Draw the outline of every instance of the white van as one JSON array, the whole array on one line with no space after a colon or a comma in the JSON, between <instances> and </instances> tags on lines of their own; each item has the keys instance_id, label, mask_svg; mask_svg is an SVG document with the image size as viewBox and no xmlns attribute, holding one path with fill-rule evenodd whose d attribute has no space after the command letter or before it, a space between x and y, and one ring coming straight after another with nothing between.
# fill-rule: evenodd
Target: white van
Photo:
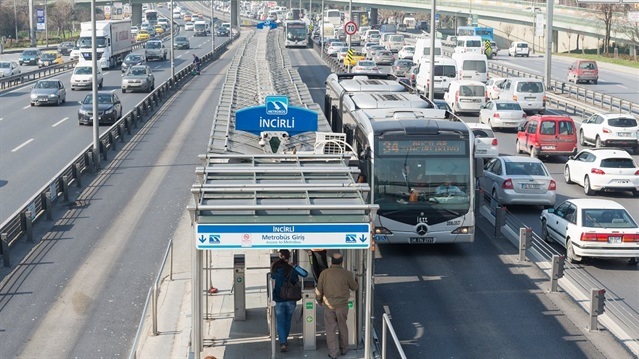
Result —
<instances>
[{"instance_id":1,"label":"white van","mask_svg":"<svg viewBox=\"0 0 639 359\"><path fill-rule=\"evenodd\" d=\"M536 113L543 114L546 108L546 96L544 82L540 79L521 77L516 77L514 78L509 78L499 86L499 99L512 100L517 101L525 112L530 113Z\"/></svg>"},{"instance_id":2,"label":"white van","mask_svg":"<svg viewBox=\"0 0 639 359\"><path fill-rule=\"evenodd\" d=\"M522 56L529 57L530 49L527 42L517 41L516 42L512 42L508 50L508 56L514 56L512 57Z\"/></svg>"},{"instance_id":3,"label":"white van","mask_svg":"<svg viewBox=\"0 0 639 359\"><path fill-rule=\"evenodd\" d=\"M460 80L452 81L448 89L444 95L444 99L452 110L454 114L467 112L478 113L484 105L486 100L486 89L484 83L476 81Z\"/></svg>"},{"instance_id":4,"label":"white van","mask_svg":"<svg viewBox=\"0 0 639 359\"><path fill-rule=\"evenodd\" d=\"M454 53L451 58L456 61L457 71L457 80L471 80L486 83L488 78L487 72L488 66L487 55L475 53Z\"/></svg>"},{"instance_id":5,"label":"white van","mask_svg":"<svg viewBox=\"0 0 639 359\"><path fill-rule=\"evenodd\" d=\"M473 53L482 54L483 52L482 40L480 36L457 36L457 43L454 52L457 53Z\"/></svg>"},{"instance_id":6,"label":"white van","mask_svg":"<svg viewBox=\"0 0 639 359\"><path fill-rule=\"evenodd\" d=\"M434 71L434 94L438 95L444 94L448 88L451 82L455 80L457 73L455 60L445 57L435 57L435 62L433 67ZM416 76L416 82L415 87L420 93L428 94L429 90L429 84L431 68L431 65L429 61L421 61L419 64L419 71Z\"/></svg>"},{"instance_id":7,"label":"white van","mask_svg":"<svg viewBox=\"0 0 639 359\"><path fill-rule=\"evenodd\" d=\"M421 62L423 56L428 62L430 58L431 48L431 38L418 38L415 44L415 49L413 57L413 62L417 64ZM441 39L435 39L435 47L434 54L437 58L437 56L443 56L442 49L442 44Z\"/></svg>"},{"instance_id":8,"label":"white van","mask_svg":"<svg viewBox=\"0 0 639 359\"><path fill-rule=\"evenodd\" d=\"M395 53L399 52L399 50L401 50L404 45L405 41L404 40L404 35L398 34L391 34L384 43L385 48L388 50Z\"/></svg>"}]
</instances>

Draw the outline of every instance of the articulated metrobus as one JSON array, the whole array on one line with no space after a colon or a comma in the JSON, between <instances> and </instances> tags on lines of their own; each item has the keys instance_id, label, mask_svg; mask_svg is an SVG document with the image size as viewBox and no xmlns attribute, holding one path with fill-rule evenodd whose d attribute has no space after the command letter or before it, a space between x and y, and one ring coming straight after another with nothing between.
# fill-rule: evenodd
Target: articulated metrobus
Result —
<instances>
[{"instance_id":1,"label":"articulated metrobus","mask_svg":"<svg viewBox=\"0 0 639 359\"><path fill-rule=\"evenodd\" d=\"M303 21L299 20L289 20L285 22L285 47L308 47L308 28L307 24Z\"/></svg>"},{"instance_id":2,"label":"articulated metrobus","mask_svg":"<svg viewBox=\"0 0 639 359\"><path fill-rule=\"evenodd\" d=\"M435 109L433 103L425 98L409 92L392 92L396 86L392 80L374 75L331 74L326 82L325 112L334 131L338 129L346 133L347 140L360 155L359 166L362 173L361 180L371 185L370 202L380 206L375 221L374 238L380 243L426 244L431 243L458 243L474 241L474 221L475 177L481 173L481 163L475 160L473 154L473 135L465 123L456 118L445 120L445 110Z\"/></svg>"},{"instance_id":3,"label":"articulated metrobus","mask_svg":"<svg viewBox=\"0 0 639 359\"><path fill-rule=\"evenodd\" d=\"M492 27L470 26L459 26L457 29L457 36L480 36L482 39L482 41L494 41L494 31Z\"/></svg>"}]
</instances>

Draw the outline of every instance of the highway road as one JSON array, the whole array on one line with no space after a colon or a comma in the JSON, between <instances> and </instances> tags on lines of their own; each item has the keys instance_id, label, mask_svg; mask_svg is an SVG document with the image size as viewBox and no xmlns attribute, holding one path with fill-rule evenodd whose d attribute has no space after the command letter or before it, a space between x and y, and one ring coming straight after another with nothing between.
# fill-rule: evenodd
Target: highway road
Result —
<instances>
[{"instance_id":1,"label":"highway road","mask_svg":"<svg viewBox=\"0 0 639 359\"><path fill-rule=\"evenodd\" d=\"M32 85L25 86L0 94L2 106L0 126L0 195L2 199L0 206L0 223L8 218L51 178L92 142L93 131L91 126L79 126L77 115L79 103L91 91L70 91L70 72L66 72L55 77L61 79L66 86L67 102L60 106L30 106L29 97ZM103 91L115 91L123 102L123 115L149 94L145 93L122 93L120 89L122 71L118 68L105 71ZM211 51L210 38L192 37L192 32L183 31L182 34L188 37L191 43L191 50L175 50L175 69L178 70L192 63L192 52L201 55ZM168 60L147 62L154 72L156 87L170 77L170 64ZM215 43L219 43L229 38L218 38ZM102 126L101 131L107 130L108 126ZM143 48L134 52L143 53ZM168 39L165 43L170 48Z\"/></svg>"},{"instance_id":2,"label":"highway road","mask_svg":"<svg viewBox=\"0 0 639 359\"><path fill-rule=\"evenodd\" d=\"M149 287L156 276L169 239L185 240L192 235L189 231L175 232L180 225L188 222L187 203L191 199L190 188L195 180L195 167L201 164L196 156L206 151L214 113L232 52L205 68L202 74L183 86L149 122L124 145L109 165L102 170L91 187L84 187L82 198L74 205L56 208L62 219L38 227L35 237L45 239L23 260L26 265L14 267L12 272L3 279L0 295L0 358L35 358L43 355L55 358L112 358L128 356L142 313ZM198 56L209 51L205 38L193 39ZM87 127L79 127L75 121L66 121L74 126L68 130L80 129L80 137L88 136L91 130ZM112 70L107 77L109 86L116 86L119 73ZM167 330L165 321L159 330ZM87 137L82 147L91 141Z\"/></svg>"}]
</instances>

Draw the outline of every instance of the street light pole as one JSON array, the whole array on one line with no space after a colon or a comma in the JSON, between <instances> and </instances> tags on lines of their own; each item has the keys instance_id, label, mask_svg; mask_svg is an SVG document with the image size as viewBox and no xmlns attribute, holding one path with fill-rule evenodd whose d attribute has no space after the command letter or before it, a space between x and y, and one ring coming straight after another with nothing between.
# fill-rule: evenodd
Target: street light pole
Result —
<instances>
[{"instance_id":1,"label":"street light pole","mask_svg":"<svg viewBox=\"0 0 639 359\"><path fill-rule=\"evenodd\" d=\"M171 38L170 45L171 46L170 53L170 63L171 65L170 72L171 79L172 81L175 75L174 60L174 40L175 36L174 29L174 23L173 14L174 4L173 0L171 0L170 3L170 12L169 12L171 20L170 21L170 34Z\"/></svg>"},{"instance_id":2,"label":"street light pole","mask_svg":"<svg viewBox=\"0 0 639 359\"><path fill-rule=\"evenodd\" d=\"M97 70L97 66L96 33L96 19L95 12L96 0L91 0L91 24L92 28L91 35L91 46L92 76L92 107L93 129L93 155L94 165L96 169L100 169L99 129L98 95Z\"/></svg>"},{"instance_id":3,"label":"street light pole","mask_svg":"<svg viewBox=\"0 0 639 359\"><path fill-rule=\"evenodd\" d=\"M211 1L211 29L212 27L211 33L212 53L215 52L215 26L214 7L214 1Z\"/></svg>"},{"instance_id":4,"label":"street light pole","mask_svg":"<svg viewBox=\"0 0 639 359\"><path fill-rule=\"evenodd\" d=\"M546 35L545 64L545 80L546 90L551 89L551 59L552 55L553 29L552 21L553 19L553 13L554 1L547 1L546 20Z\"/></svg>"},{"instance_id":5,"label":"street light pole","mask_svg":"<svg viewBox=\"0 0 639 359\"><path fill-rule=\"evenodd\" d=\"M15 33L15 40L17 44L18 38L18 28L17 15L17 11L16 0L14 0L14 9Z\"/></svg>"},{"instance_id":6,"label":"street light pole","mask_svg":"<svg viewBox=\"0 0 639 359\"><path fill-rule=\"evenodd\" d=\"M44 0L44 16L45 36L45 46L48 47L48 15L47 6L48 0Z\"/></svg>"},{"instance_id":7,"label":"street light pole","mask_svg":"<svg viewBox=\"0 0 639 359\"><path fill-rule=\"evenodd\" d=\"M324 36L325 36L324 31L324 9L325 3L324 5L324 0L322 0L321 4L321 8L320 21L319 23L321 27L320 30L321 55L322 59L324 56L325 39Z\"/></svg>"},{"instance_id":8,"label":"street light pole","mask_svg":"<svg viewBox=\"0 0 639 359\"><path fill-rule=\"evenodd\" d=\"M30 47L35 47L36 45L35 30L33 20L33 9L34 3L33 5L33 0L29 0L28 7L29 5L29 29L30 43Z\"/></svg>"},{"instance_id":9,"label":"street light pole","mask_svg":"<svg viewBox=\"0 0 639 359\"><path fill-rule=\"evenodd\" d=\"M430 37L430 55L429 53L430 61L430 68L428 96L430 101L433 101L434 97L434 73L435 59L434 61L435 53L435 49L436 27L435 21L436 17L436 0L432 0L431 22Z\"/></svg>"},{"instance_id":10,"label":"street light pole","mask_svg":"<svg viewBox=\"0 0 639 359\"><path fill-rule=\"evenodd\" d=\"M352 21L353 21L352 8L352 0L349 0L349 22ZM348 53L352 52L351 51L351 43L352 35L348 35ZM351 68L351 63L349 59L349 61L347 69L347 73L348 71L350 74Z\"/></svg>"}]
</instances>

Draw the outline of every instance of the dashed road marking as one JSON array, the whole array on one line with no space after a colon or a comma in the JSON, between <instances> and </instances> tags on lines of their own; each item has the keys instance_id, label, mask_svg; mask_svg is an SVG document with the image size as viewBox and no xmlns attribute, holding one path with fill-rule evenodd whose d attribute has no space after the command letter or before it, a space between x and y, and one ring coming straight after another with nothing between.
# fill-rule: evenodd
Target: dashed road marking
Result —
<instances>
[{"instance_id":1,"label":"dashed road marking","mask_svg":"<svg viewBox=\"0 0 639 359\"><path fill-rule=\"evenodd\" d=\"M33 138L31 139L30 139L26 141L20 145L15 148L11 150L11 152L15 152L19 150L23 147L25 146L34 140Z\"/></svg>"},{"instance_id":2,"label":"dashed road marking","mask_svg":"<svg viewBox=\"0 0 639 359\"><path fill-rule=\"evenodd\" d=\"M68 117L66 117L61 120L52 125L52 127L55 127L67 120L70 118Z\"/></svg>"}]
</instances>

